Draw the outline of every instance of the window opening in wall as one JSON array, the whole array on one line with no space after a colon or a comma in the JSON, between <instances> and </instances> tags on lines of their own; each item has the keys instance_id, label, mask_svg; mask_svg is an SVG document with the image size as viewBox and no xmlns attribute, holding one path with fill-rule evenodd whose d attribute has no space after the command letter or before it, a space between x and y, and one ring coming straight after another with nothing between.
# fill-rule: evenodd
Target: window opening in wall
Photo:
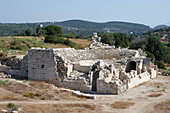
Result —
<instances>
[{"instance_id":1,"label":"window opening in wall","mask_svg":"<svg viewBox=\"0 0 170 113\"><path fill-rule=\"evenodd\" d=\"M44 68L44 65L42 65L41 68Z\"/></svg>"}]
</instances>

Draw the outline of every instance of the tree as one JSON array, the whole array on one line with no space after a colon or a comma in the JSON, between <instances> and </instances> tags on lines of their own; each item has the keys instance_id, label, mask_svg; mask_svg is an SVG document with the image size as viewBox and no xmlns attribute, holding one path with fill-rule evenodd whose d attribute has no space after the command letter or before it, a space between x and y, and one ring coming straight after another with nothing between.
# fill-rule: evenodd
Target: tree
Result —
<instances>
[{"instance_id":1,"label":"tree","mask_svg":"<svg viewBox=\"0 0 170 113\"><path fill-rule=\"evenodd\" d=\"M162 61L165 55L164 51L165 47L163 46L158 38L154 37L148 37L147 40L146 51L148 51L152 53L153 55L154 53L155 58L160 61Z\"/></svg>"},{"instance_id":2,"label":"tree","mask_svg":"<svg viewBox=\"0 0 170 113\"><path fill-rule=\"evenodd\" d=\"M129 41L127 35L123 33L115 33L113 34L115 41L115 46L118 47L128 47L129 45Z\"/></svg>"},{"instance_id":3,"label":"tree","mask_svg":"<svg viewBox=\"0 0 170 113\"><path fill-rule=\"evenodd\" d=\"M45 32L46 30L46 35L52 35L60 37L63 36L63 32L61 27L54 25L50 25L44 28Z\"/></svg>"},{"instance_id":4,"label":"tree","mask_svg":"<svg viewBox=\"0 0 170 113\"><path fill-rule=\"evenodd\" d=\"M32 29L27 29L25 32L26 36L32 36L32 32L33 34Z\"/></svg>"},{"instance_id":5,"label":"tree","mask_svg":"<svg viewBox=\"0 0 170 113\"><path fill-rule=\"evenodd\" d=\"M143 50L147 49L146 48L147 41L144 39L136 39L132 41L130 45L130 49L136 49L136 50L140 48Z\"/></svg>"},{"instance_id":6,"label":"tree","mask_svg":"<svg viewBox=\"0 0 170 113\"><path fill-rule=\"evenodd\" d=\"M45 34L45 32L41 27L37 27L36 30L37 36L41 36Z\"/></svg>"},{"instance_id":7,"label":"tree","mask_svg":"<svg viewBox=\"0 0 170 113\"><path fill-rule=\"evenodd\" d=\"M132 42L133 39L134 41L135 37L133 34L130 34L129 38L128 38L130 43L131 42Z\"/></svg>"},{"instance_id":8,"label":"tree","mask_svg":"<svg viewBox=\"0 0 170 113\"><path fill-rule=\"evenodd\" d=\"M113 34L103 34L101 40L102 42L110 45L114 45L115 44Z\"/></svg>"}]
</instances>

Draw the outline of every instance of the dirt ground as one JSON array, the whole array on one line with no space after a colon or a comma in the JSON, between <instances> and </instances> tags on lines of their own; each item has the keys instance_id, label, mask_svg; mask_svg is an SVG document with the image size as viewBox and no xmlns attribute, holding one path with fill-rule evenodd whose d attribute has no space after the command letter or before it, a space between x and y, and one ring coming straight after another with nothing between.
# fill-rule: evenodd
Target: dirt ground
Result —
<instances>
[{"instance_id":1,"label":"dirt ground","mask_svg":"<svg viewBox=\"0 0 170 113\"><path fill-rule=\"evenodd\" d=\"M69 112L77 113L81 113L79 112L86 113L170 113L170 76L160 76L155 79L149 81L127 91L119 95L97 95L97 100L92 100L83 98L79 98L75 96L68 92L60 91L59 92L58 88L53 87L49 84L41 82L29 81L22 81L11 79L7 79L9 80L7 84L0 84L0 109L6 109L7 103L13 103L17 106L21 108L23 113L71 113ZM3 80L5 79L0 79Z\"/></svg>"}]
</instances>

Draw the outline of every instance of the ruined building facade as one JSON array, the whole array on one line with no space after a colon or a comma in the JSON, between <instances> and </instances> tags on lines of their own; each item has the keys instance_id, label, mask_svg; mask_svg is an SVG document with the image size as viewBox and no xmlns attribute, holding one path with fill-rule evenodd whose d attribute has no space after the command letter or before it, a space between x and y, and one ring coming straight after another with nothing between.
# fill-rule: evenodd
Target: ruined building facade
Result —
<instances>
[{"instance_id":1,"label":"ruined building facade","mask_svg":"<svg viewBox=\"0 0 170 113\"><path fill-rule=\"evenodd\" d=\"M47 49L37 48L31 48L28 53L21 61L20 67L17 69L13 69L8 66L0 66L0 70L14 75L14 74L23 77L28 77L29 80L34 80L50 82L59 87L63 87L81 91L84 92L109 93L118 94L124 91L149 80L157 76L157 66L155 66L141 49L137 50L131 50L124 48L115 48L114 46L110 46L106 44L101 43L100 39L95 32L93 37L93 41L89 48L82 50L76 50L72 48Z\"/></svg>"}]
</instances>

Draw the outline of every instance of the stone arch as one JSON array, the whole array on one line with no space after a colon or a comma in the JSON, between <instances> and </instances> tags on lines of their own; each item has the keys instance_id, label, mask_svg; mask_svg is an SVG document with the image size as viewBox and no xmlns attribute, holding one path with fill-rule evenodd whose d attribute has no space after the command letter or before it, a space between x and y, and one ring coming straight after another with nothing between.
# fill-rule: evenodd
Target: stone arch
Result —
<instances>
[{"instance_id":1,"label":"stone arch","mask_svg":"<svg viewBox=\"0 0 170 113\"><path fill-rule=\"evenodd\" d=\"M126 68L126 73L132 72L130 71L132 70L136 70L137 64L135 61L131 61L127 63Z\"/></svg>"}]
</instances>

